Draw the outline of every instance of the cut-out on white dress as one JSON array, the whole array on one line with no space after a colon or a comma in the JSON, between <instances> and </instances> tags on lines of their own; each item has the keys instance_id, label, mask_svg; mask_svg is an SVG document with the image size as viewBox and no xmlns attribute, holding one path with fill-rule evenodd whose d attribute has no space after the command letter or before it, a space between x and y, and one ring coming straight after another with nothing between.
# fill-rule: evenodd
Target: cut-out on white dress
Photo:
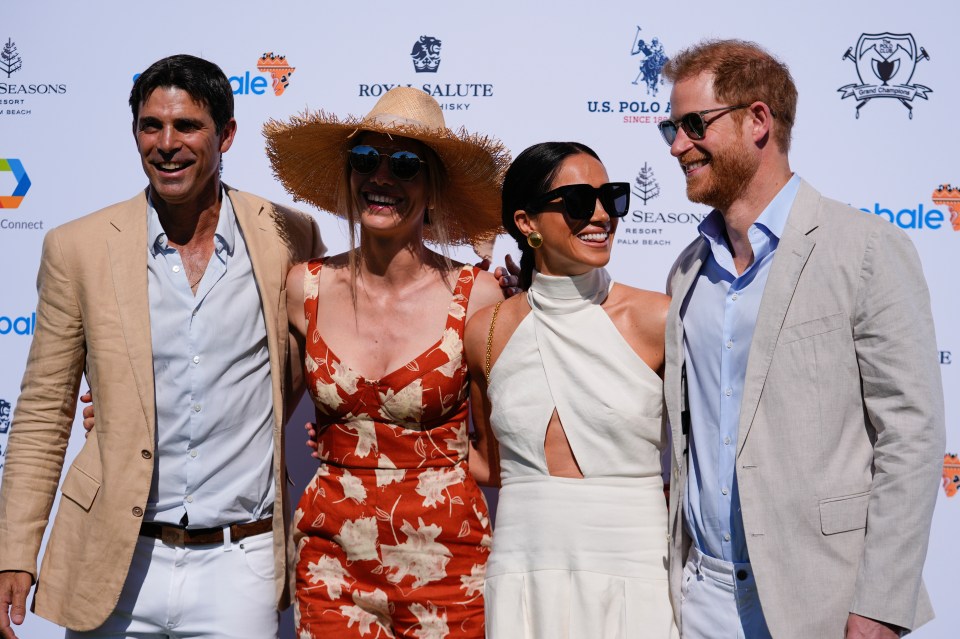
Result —
<instances>
[{"instance_id":1,"label":"cut-out on white dress","mask_svg":"<svg viewBox=\"0 0 960 639\"><path fill-rule=\"evenodd\" d=\"M667 513L661 473L661 452L667 441L661 418L662 381L630 347L600 305L613 284L604 268L577 277L551 277L536 272L527 298L533 310L520 322L489 374L488 393L492 406L491 425L500 445L502 486L485 582L486 630L488 639L667 639L676 636L667 582ZM544 455L545 433L555 408L584 479L550 477Z\"/></svg>"}]
</instances>

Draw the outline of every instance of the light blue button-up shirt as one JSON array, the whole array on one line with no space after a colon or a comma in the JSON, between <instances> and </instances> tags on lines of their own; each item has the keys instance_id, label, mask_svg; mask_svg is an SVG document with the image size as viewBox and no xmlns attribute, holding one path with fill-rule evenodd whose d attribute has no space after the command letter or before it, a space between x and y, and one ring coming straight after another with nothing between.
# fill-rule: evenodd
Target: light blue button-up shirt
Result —
<instances>
[{"instance_id":1,"label":"light blue button-up shirt","mask_svg":"<svg viewBox=\"0 0 960 639\"><path fill-rule=\"evenodd\" d=\"M800 177L794 175L750 227L748 234L755 260L742 274L737 274L721 214L715 210L700 224L699 231L710 246L710 252L681 308L683 326L690 424L689 455L690 465L684 512L688 530L700 550L709 556L732 562L749 562L735 474L738 428L747 362L762 295L774 255L800 184Z\"/></svg>"},{"instance_id":2,"label":"light blue button-up shirt","mask_svg":"<svg viewBox=\"0 0 960 639\"><path fill-rule=\"evenodd\" d=\"M214 243L214 250L194 296L178 251L170 246L152 203L148 204L148 284L155 384L157 435L154 474L144 520L178 525L187 514L189 528L204 528L259 520L272 515L275 492L273 469L273 401L267 338L260 296L245 242L229 198L224 193Z\"/></svg>"}]
</instances>

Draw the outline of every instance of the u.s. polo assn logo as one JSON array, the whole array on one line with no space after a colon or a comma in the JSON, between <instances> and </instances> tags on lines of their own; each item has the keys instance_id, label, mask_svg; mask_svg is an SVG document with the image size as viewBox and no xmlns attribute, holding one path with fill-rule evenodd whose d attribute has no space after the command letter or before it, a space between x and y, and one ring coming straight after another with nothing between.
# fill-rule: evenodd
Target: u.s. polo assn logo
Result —
<instances>
[{"instance_id":1,"label":"u.s. polo assn logo","mask_svg":"<svg viewBox=\"0 0 960 639\"><path fill-rule=\"evenodd\" d=\"M843 93L841 100L852 96L857 100L855 116L859 118L861 109L872 100L878 98L897 99L907 109L909 119L913 117L913 102L915 98L929 99L927 94L933 91L927 86L910 83L919 61L931 59L924 47L918 47L912 34L896 34L886 32L876 34L862 33L855 47L850 47L843 56L843 60L852 60L861 83L845 85L837 90Z\"/></svg>"}]
</instances>

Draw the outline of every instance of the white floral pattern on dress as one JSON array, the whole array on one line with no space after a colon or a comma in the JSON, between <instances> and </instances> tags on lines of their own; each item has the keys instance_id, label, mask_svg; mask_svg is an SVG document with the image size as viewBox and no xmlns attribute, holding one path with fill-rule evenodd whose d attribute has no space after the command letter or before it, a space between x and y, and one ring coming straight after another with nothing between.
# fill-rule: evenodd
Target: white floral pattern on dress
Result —
<instances>
[{"instance_id":1,"label":"white floral pattern on dress","mask_svg":"<svg viewBox=\"0 0 960 639\"><path fill-rule=\"evenodd\" d=\"M475 564L471 569L471 575L461 575L461 587L465 592L468 597L482 594L484 588L485 564Z\"/></svg>"},{"instance_id":2,"label":"white floral pattern on dress","mask_svg":"<svg viewBox=\"0 0 960 639\"><path fill-rule=\"evenodd\" d=\"M395 569L388 572L388 580L393 583L399 583L408 575L414 577L413 587L419 587L447 576L445 568L452 554L447 547L434 541L443 532L441 527L433 524L425 525L421 517L419 527L415 529L406 519L399 530L408 537L405 542L395 546L381 545L382 562L385 567Z\"/></svg>"},{"instance_id":3,"label":"white floral pattern on dress","mask_svg":"<svg viewBox=\"0 0 960 639\"><path fill-rule=\"evenodd\" d=\"M392 388L388 388L386 393L379 393L381 404L379 412L382 417L388 420L395 420L402 423L419 423L422 415L423 405L423 388L420 378L397 392Z\"/></svg>"},{"instance_id":4,"label":"white floral pattern on dress","mask_svg":"<svg viewBox=\"0 0 960 639\"><path fill-rule=\"evenodd\" d=\"M347 627L351 628L356 622L361 636L365 636L371 632L371 626L376 623L377 629L375 637L383 636L392 638L396 635L391 631L392 621L387 594L378 588L371 592L356 591L352 595L354 606L341 606L341 612L349 619Z\"/></svg>"},{"instance_id":5,"label":"white floral pattern on dress","mask_svg":"<svg viewBox=\"0 0 960 639\"><path fill-rule=\"evenodd\" d=\"M465 478L465 472L460 465L448 468L429 468L423 471L419 477L416 492L424 497L423 504L424 508L431 508L446 503L445 490L451 486L461 483Z\"/></svg>"},{"instance_id":6,"label":"white floral pattern on dress","mask_svg":"<svg viewBox=\"0 0 960 639\"><path fill-rule=\"evenodd\" d=\"M443 639L448 636L449 632L446 612L438 610L438 607L432 603L428 602L426 607L419 603L414 603L410 605L410 610L417 618L420 627L414 631L414 635L419 639Z\"/></svg>"},{"instance_id":7,"label":"white floral pattern on dress","mask_svg":"<svg viewBox=\"0 0 960 639\"><path fill-rule=\"evenodd\" d=\"M338 534L332 539L345 550L348 561L368 560L377 559L378 532L376 517L362 517L355 520L345 520L342 525Z\"/></svg>"},{"instance_id":8,"label":"white floral pattern on dress","mask_svg":"<svg viewBox=\"0 0 960 639\"><path fill-rule=\"evenodd\" d=\"M468 454L469 442L466 423L464 423L457 428L453 429L452 433L454 437L443 440L451 452L455 455L457 459L466 459Z\"/></svg>"},{"instance_id":9,"label":"white floral pattern on dress","mask_svg":"<svg viewBox=\"0 0 960 639\"><path fill-rule=\"evenodd\" d=\"M352 475L349 471L344 470L343 475L338 478L343 490L345 499L351 499L357 503L364 503L366 499L367 495L366 489L359 477Z\"/></svg>"},{"instance_id":10,"label":"white floral pattern on dress","mask_svg":"<svg viewBox=\"0 0 960 639\"><path fill-rule=\"evenodd\" d=\"M308 579L311 584L321 584L327 588L328 595L332 598L340 598L343 588L349 586L350 581L346 578L350 575L337 559L327 555L322 555L317 562L308 563Z\"/></svg>"},{"instance_id":11,"label":"white floral pattern on dress","mask_svg":"<svg viewBox=\"0 0 960 639\"><path fill-rule=\"evenodd\" d=\"M374 422L370 418L352 417L345 418L344 427L357 433L358 439L355 454L360 457L367 457L373 449L375 452L377 448L377 442Z\"/></svg>"},{"instance_id":12,"label":"white floral pattern on dress","mask_svg":"<svg viewBox=\"0 0 960 639\"><path fill-rule=\"evenodd\" d=\"M379 489L392 483L398 483L402 482L406 474L406 470L397 468L393 461L388 458L385 454L379 454L379 466L375 471L377 479L376 481Z\"/></svg>"},{"instance_id":13,"label":"white floral pattern on dress","mask_svg":"<svg viewBox=\"0 0 960 639\"><path fill-rule=\"evenodd\" d=\"M337 390L336 384L317 381L315 387L314 398L318 408L331 415L341 405L342 400Z\"/></svg>"},{"instance_id":14,"label":"white floral pattern on dress","mask_svg":"<svg viewBox=\"0 0 960 639\"><path fill-rule=\"evenodd\" d=\"M345 365L340 362L333 362L331 367L332 369L331 377L337 385L349 394L354 394L357 390L357 384L360 376Z\"/></svg>"}]
</instances>

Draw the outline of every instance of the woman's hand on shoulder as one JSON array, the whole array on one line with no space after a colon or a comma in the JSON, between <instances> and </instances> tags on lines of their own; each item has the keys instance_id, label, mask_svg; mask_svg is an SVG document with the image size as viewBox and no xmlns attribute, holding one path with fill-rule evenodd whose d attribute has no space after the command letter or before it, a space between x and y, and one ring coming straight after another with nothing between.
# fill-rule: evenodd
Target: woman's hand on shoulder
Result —
<instances>
[{"instance_id":1,"label":"woman's hand on shoulder","mask_svg":"<svg viewBox=\"0 0 960 639\"><path fill-rule=\"evenodd\" d=\"M500 285L499 281L491 273L484 271L480 271L477 275L471 292L467 310L467 320L471 319L474 314L481 309L491 306L504 299L504 290Z\"/></svg>"}]
</instances>

